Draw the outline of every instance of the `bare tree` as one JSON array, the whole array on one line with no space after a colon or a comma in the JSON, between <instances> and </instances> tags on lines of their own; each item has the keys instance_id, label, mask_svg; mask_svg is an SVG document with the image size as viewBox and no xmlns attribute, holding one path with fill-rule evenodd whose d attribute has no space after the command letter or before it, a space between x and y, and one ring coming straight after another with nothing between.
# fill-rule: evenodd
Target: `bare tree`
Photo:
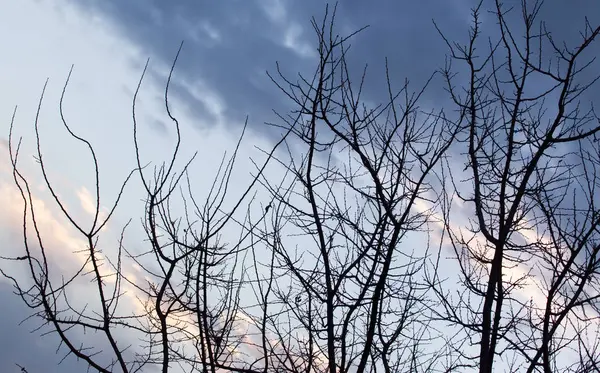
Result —
<instances>
[{"instance_id":1,"label":"bare tree","mask_svg":"<svg viewBox=\"0 0 600 373\"><path fill-rule=\"evenodd\" d=\"M423 112L417 104L425 88L413 93L406 83L396 90L387 73L387 102L371 108L362 101L366 71L354 75L346 57L349 50L348 38L336 35L333 28L334 10L329 25L327 12L323 24L312 23L318 38L319 65L312 77L301 76L294 82L281 73L273 80L296 108L290 116L279 116L284 125L277 125L294 134L286 142L289 161L278 159L289 175L290 182L281 184L265 178L261 181L272 193L275 205L270 239L277 266L287 273L291 284L287 290L276 288L273 295L275 302L284 306L277 318L268 318L285 355L277 360L293 371L361 372L382 369L387 372L428 370L437 360L437 351L422 352L430 338L424 304L426 288L419 278L428 250L427 242L414 248L408 238L426 229L437 196L431 184L437 180L434 170L459 129L444 117L443 112ZM294 329L281 334L280 318L290 319ZM294 244L300 236L307 238L300 249ZM288 335L293 331L299 335L290 341ZM264 298L263 307L274 303Z\"/></svg>"},{"instance_id":2,"label":"bare tree","mask_svg":"<svg viewBox=\"0 0 600 373\"><path fill-rule=\"evenodd\" d=\"M443 308L436 311L438 318L454 323L458 331L451 345L460 346L455 353L458 367L470 366L481 372L491 372L498 362L511 371L584 372L598 369L598 296L600 213L598 206L598 136L600 122L592 104L581 100L599 77L594 59L588 52L600 32L600 28L585 21L578 43L571 47L558 41L540 17L543 1L521 2L520 25L515 24L513 14L497 0L492 13L497 23L497 38L484 39L481 25L482 1L473 11L473 20L467 43L463 45L444 38L450 50L451 58L443 71L451 97L459 111L457 122L463 129L459 143L465 157L463 174L447 161L449 180L444 210L446 233L460 267L459 288L456 292L444 288L438 270L430 277ZM456 221L451 209L455 198L468 207L471 216L466 223ZM465 75L456 74L452 61L460 63ZM523 34L515 33L516 28L524 29Z\"/></svg>"},{"instance_id":3,"label":"bare tree","mask_svg":"<svg viewBox=\"0 0 600 373\"><path fill-rule=\"evenodd\" d=\"M71 273L60 272L40 231L32 187L19 168L21 140L13 140L14 115L9 142L14 180L23 197L23 255L5 260L27 263L28 275L23 278L4 272L32 313L59 336L64 352L83 360L97 372L184 371L258 373L277 372L306 373L482 371L589 372L600 365L598 299L600 211L598 207L599 119L591 105L580 101L599 77L586 75L594 60L587 53L600 31L586 22L578 46L564 48L537 18L543 4L522 2L523 37L517 35L510 15L497 0L492 10L498 25L497 36L481 42L483 0L473 11L473 23L466 46L451 41L440 31L451 52L446 66L413 92L406 81L397 88L386 64L385 102L373 105L365 94L366 69L356 69L350 62L352 34L340 37L335 30L335 9L327 8L322 22L311 21L317 40L318 61L313 75L289 77L280 66L269 76L294 109L268 125L282 137L255 162L248 186L232 188L232 178L246 125L231 156L224 155L211 186L201 199L190 177L194 159L180 160L185 138L169 103L169 88L181 46L171 69L164 94L165 109L177 136L171 158L153 168L145 164L139 133L136 105L147 65L137 87L132 104L133 139L137 166L127 177L106 217L101 214L99 164L92 143L76 134L61 111L70 76L64 86L60 108L64 129L90 150L95 177L95 214L90 229L79 222L61 199L47 171L40 140L42 93L35 122L37 160L54 203L82 238L84 263ZM128 181L139 178L145 204L141 221L146 237L143 250L126 247L126 225L115 251L103 250L98 237L116 211ZM425 112L419 102L439 75L451 97L449 107ZM79 302L72 293L84 281L87 291L94 292L93 303ZM143 279L128 276L125 268L134 265L142 270ZM133 292L143 307L133 307L125 292ZM459 267L455 275L444 268L449 263ZM455 63L461 64L466 76L455 73ZM458 203L470 216L457 213Z\"/></svg>"},{"instance_id":4,"label":"bare tree","mask_svg":"<svg viewBox=\"0 0 600 373\"><path fill-rule=\"evenodd\" d=\"M99 167L95 151L90 142L74 133L62 112L62 104L65 97L70 75L65 84L61 98L61 113L62 123L70 135L87 146L92 156L95 175L96 208L92 226L86 229L74 218L58 195L47 173L40 142L38 127L43 94L40 98L35 124L38 160L46 186L60 210L84 239L86 247L82 249L86 260L71 274L59 273L59 281L49 260L48 248L40 232L30 183L19 170L18 163L21 139L15 147L12 123L9 143L14 179L24 201L23 224L24 256L4 259L27 262L32 285L28 286L25 281L1 272L13 282L17 293L35 314L57 333L67 352L88 363L90 367L100 372L134 372L156 365L164 373L177 364L214 372L218 368L235 367L234 349L243 337L235 334L234 325L239 322L239 293L245 273L239 258L247 248L241 246L252 229L246 229L237 244L229 247L220 244L220 232L229 224L248 197L269 160L269 155L245 190L230 203L229 182L243 133L230 159L224 157L206 201L200 203L194 199L187 172L195 156L186 163L180 173L175 170L181 139L179 122L169 108L168 93L172 73L180 51L180 47L170 72L164 95L165 109L175 126L176 144L170 160L155 168L149 177L137 141L136 99L148 65L144 69L133 99L133 137L138 167L128 175L107 217L101 218ZM98 246L99 235L117 208L127 182L137 173L146 193L142 224L147 236L147 251L131 253L123 244L126 225L114 255L105 254ZM79 278L88 279L95 284L95 304L77 304L72 289ZM144 307L140 313L128 308L132 305L123 301L125 283L134 288ZM136 263L146 274L144 283L135 282L125 275L122 267ZM172 215L171 204L179 191L185 206L185 215L179 218ZM76 343L87 330L102 334L106 340ZM139 338L139 346L125 345L131 338L119 341L118 334L123 338L126 334ZM190 355L184 351L190 347L196 351ZM229 207L228 211L223 207L226 200Z\"/></svg>"}]
</instances>

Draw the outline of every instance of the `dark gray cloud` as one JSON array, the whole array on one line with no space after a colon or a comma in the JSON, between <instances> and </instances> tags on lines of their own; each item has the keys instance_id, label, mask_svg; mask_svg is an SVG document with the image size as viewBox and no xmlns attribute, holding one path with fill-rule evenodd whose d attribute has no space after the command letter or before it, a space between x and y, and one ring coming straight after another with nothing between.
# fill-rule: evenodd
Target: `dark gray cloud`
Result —
<instances>
[{"instance_id":1,"label":"dark gray cloud","mask_svg":"<svg viewBox=\"0 0 600 373\"><path fill-rule=\"evenodd\" d=\"M286 110L287 101L267 78L265 71L274 71L276 60L292 78L298 72L310 73L315 65L315 59L284 46L285 32L293 34L296 44L315 52L316 39L309 23L312 16L321 19L325 10L324 2L314 0L298 2L276 1L179 1L175 2L153 1L110 1L79 0L78 3L103 12L109 16L137 43L152 57L169 64L181 39L185 39L186 45L176 72L190 81L201 79L227 103L225 117L238 123L248 114L253 125L260 125L263 121L273 119L272 109ZM400 2L389 0L376 5L360 1L343 2L338 6L337 27L341 34L368 25L372 26L352 41L353 59L358 70L369 63L369 77L366 95L376 100L380 94L385 94L384 81L384 58L389 58L391 73L401 83L406 76L417 85L423 84L428 77L443 61L445 48L432 23L433 18L454 37L457 32L464 31L468 21L468 5L463 1L441 1L433 8L426 2ZM201 117L210 118L205 108L197 104L191 105ZM178 98L188 101L194 100L179 89Z\"/></svg>"},{"instance_id":2,"label":"dark gray cloud","mask_svg":"<svg viewBox=\"0 0 600 373\"><path fill-rule=\"evenodd\" d=\"M33 310L27 307L20 297L14 293L14 287L3 278L0 282L0 340L0 372L4 373L21 372L19 366L23 367L30 373L73 373L86 372L88 368L87 364L70 354L66 357L68 350L50 325L44 324L38 316L29 317L39 310ZM77 346L82 344L98 353L95 357L95 361L107 367L112 360L111 347L103 334L89 331L83 337L80 330L67 332L72 343ZM137 352L143 356L144 352L139 347L137 337L143 337L122 329L113 331L113 335L121 346L132 346L125 353L126 358L131 360L132 355ZM86 298L89 294L78 293L72 295L71 300L77 302ZM157 371L158 367L148 365L143 370L150 372ZM4 271L9 268L2 262ZM89 304L91 308L94 303L92 299Z\"/></svg>"},{"instance_id":3,"label":"dark gray cloud","mask_svg":"<svg viewBox=\"0 0 600 373\"><path fill-rule=\"evenodd\" d=\"M5 282L0 282L0 298L2 302L0 309L0 329L1 333L0 346L1 351L0 372L7 373L20 372L20 368L16 364L20 365L25 368L31 373L43 372L52 373L73 373L86 371L87 365L72 358L68 358L58 365L64 355L64 350L57 354L58 338L54 335L49 335L40 339L40 334L49 329L33 330L39 327L39 319L31 319L24 321L31 312L13 293L13 288Z\"/></svg>"},{"instance_id":4,"label":"dark gray cloud","mask_svg":"<svg viewBox=\"0 0 600 373\"><path fill-rule=\"evenodd\" d=\"M190 81L201 80L226 103L225 117L231 123L240 123L247 114L253 126L261 126L264 121L274 120L273 109L285 112L289 104L267 77L265 71L274 71L277 60L291 78L298 72L310 73L315 65L315 59L284 46L285 33L295 34L295 42L303 52L315 51L315 38L309 22L311 17L322 19L326 3L319 0L289 1L278 0L234 1L182 0L173 2L137 0L131 1L107 0L72 0L92 11L100 11L107 15L150 56L170 64L180 40L186 39L186 46L176 72ZM351 61L359 72L366 63L370 66L365 95L372 101L384 100L385 90L384 60L388 58L391 74L399 86L408 77L416 90L437 69L443 65L447 47L433 26L432 20L436 21L450 40L465 41L470 23L470 8L477 2L470 0L401 2L393 0L370 2L350 0L338 3L337 26L341 34L368 25L372 26L354 39ZM592 1L578 1L576 6L566 2L559 4L548 4L541 15L553 29L573 40L585 15L600 17L600 3ZM177 89L174 94L189 105L199 117L209 122L214 119L206 108L182 89ZM427 99L431 105L441 106L447 97L439 84L428 92ZM484 11L484 29L497 29L496 21ZM519 6L519 0L504 1L507 7Z\"/></svg>"}]
</instances>

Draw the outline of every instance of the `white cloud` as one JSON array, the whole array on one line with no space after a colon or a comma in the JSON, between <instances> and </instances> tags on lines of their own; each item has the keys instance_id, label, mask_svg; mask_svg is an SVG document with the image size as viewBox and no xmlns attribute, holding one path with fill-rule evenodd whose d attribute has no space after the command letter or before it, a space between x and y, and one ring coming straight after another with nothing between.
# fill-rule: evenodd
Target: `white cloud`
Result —
<instances>
[{"instance_id":1,"label":"white cloud","mask_svg":"<svg viewBox=\"0 0 600 373\"><path fill-rule=\"evenodd\" d=\"M268 18L273 22L283 22L287 17L287 13L288 13L283 0L261 0L259 2Z\"/></svg>"},{"instance_id":2,"label":"white cloud","mask_svg":"<svg viewBox=\"0 0 600 373\"><path fill-rule=\"evenodd\" d=\"M284 46L290 49L300 56L304 58L309 58L316 57L317 55L315 48L308 42L302 39L304 29L299 25L295 23L291 23L286 29L284 35Z\"/></svg>"},{"instance_id":3,"label":"white cloud","mask_svg":"<svg viewBox=\"0 0 600 373\"><path fill-rule=\"evenodd\" d=\"M277 27L280 28L280 32L270 36L275 39L275 42L290 50L302 58L313 58L317 56L316 50L314 49L312 44L305 39L304 28L290 19L288 9L286 8L287 2L283 0L263 0L258 2L267 18Z\"/></svg>"}]
</instances>

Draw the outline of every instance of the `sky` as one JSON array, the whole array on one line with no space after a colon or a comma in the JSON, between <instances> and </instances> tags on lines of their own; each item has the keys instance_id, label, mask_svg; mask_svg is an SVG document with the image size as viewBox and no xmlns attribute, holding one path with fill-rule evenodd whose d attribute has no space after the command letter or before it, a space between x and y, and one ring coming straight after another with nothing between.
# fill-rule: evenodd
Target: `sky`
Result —
<instances>
[{"instance_id":1,"label":"sky","mask_svg":"<svg viewBox=\"0 0 600 373\"><path fill-rule=\"evenodd\" d=\"M250 156L261 157L254 145L269 148L281 133L263 124L277 120L274 110L284 113L290 109L290 104L269 79L265 71L275 72L277 61L285 73L312 72L316 61L315 38L309 23L311 17L322 18L325 2L314 0L232 0L228 1L188 0L0 0L0 158L0 256L18 253L21 248L21 201L13 184L7 149L9 124L16 105L15 133L24 139L23 154L31 154L36 143L32 131L38 100L45 81L49 78L42 107L40 126L42 146L52 180L76 216L91 225L93 208L93 174L89 167L91 159L82 146L67 137L58 114L59 97L72 64L74 68L65 102L65 114L76 132L91 140L97 148L103 185L102 206L106 212L128 172L135 167L131 139L131 100L146 60L150 57L150 67L142 87L138 110L143 157L147 160L161 160L170 154L175 140L172 126L163 109L162 95L169 67L181 41L185 42L175 73L171 94L173 110L178 113L185 135L181 158L185 159L198 150L203 174L215 175L222 151L232 149L247 117L248 129L242 148L241 170L251 169ZM404 2L389 0L371 2L349 0L338 3L337 26L344 33L369 25L368 29L352 39L353 68L370 67L364 97L376 103L386 96L384 66L387 57L392 78L401 83L406 77L417 86L422 85L435 70L443 66L447 48L433 26L433 19L450 40L464 38L470 24L471 0L436 0ZM0 279L0 372L19 372L15 363L26 365L30 372L82 372L82 365L71 358L56 366L62 356L55 354L56 345L52 337L40 338L38 332L29 333L38 325L31 320L19 325L28 313L5 280ZM56 263L68 269L76 265L70 253L79 240L50 203L34 160L23 155L22 168L33 182L43 225L54 252ZM576 36L574 22L581 22L583 15L600 16L600 2L575 0L547 7L544 17L568 38ZM119 229L143 204L134 198L125 198L106 234L116 240ZM444 104L447 95L436 82L424 97L424 104L433 108ZM198 190L206 190L209 179L197 177ZM248 175L236 173L234 185L242 185ZM142 234L139 228L132 228L132 237ZM140 187L134 183L128 193Z\"/></svg>"}]
</instances>

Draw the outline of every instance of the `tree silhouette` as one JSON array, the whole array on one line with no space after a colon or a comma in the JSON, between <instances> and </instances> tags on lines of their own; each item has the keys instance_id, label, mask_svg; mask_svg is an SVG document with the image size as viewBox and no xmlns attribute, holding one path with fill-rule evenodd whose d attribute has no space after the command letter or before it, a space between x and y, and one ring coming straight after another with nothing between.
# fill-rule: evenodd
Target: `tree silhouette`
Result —
<instances>
[{"instance_id":1,"label":"tree silhouette","mask_svg":"<svg viewBox=\"0 0 600 373\"><path fill-rule=\"evenodd\" d=\"M457 123L465 133L456 144L463 149L465 172L459 172L447 162L448 183L443 206L447 236L460 266L460 289L455 296L444 289L435 270L430 282L444 308L436 312L439 317L458 326L460 331L451 344L465 349L464 342L478 347L463 355L464 364L475 367L481 372L491 372L498 357L511 364L511 371L544 372L593 371L598 359L596 336L586 341L586 335L597 323L599 225L597 185L599 119L592 104L579 101L598 78L592 66L594 58L586 53L600 32L600 27L593 27L586 20L577 45L569 47L556 41L544 22L537 21L543 3L523 3L521 17L524 35L516 36L509 26L509 15L496 0L495 15L499 30L497 40L481 41L480 17L482 2L473 10L473 22L467 43L463 45L445 39L453 60L465 65L467 78L459 83L450 63L443 71L448 91L460 113ZM451 208L454 198L468 205L473 214L466 225L458 225L452 220ZM581 359L565 359L568 350L575 352ZM523 289L537 294L530 293L523 298Z\"/></svg>"},{"instance_id":2,"label":"tree silhouette","mask_svg":"<svg viewBox=\"0 0 600 373\"><path fill-rule=\"evenodd\" d=\"M451 40L438 28L450 51L445 66L416 91L406 81L397 88L386 65L386 101L375 105L366 102L363 90L367 70L357 74L349 63L350 41L359 31L341 37L335 30L335 9L326 8L322 22L311 20L317 40L318 62L311 76L298 75L291 79L278 67L269 77L294 108L269 127L282 135L255 165L249 184L234 192L231 182L247 122L231 156L223 158L205 199L200 199L190 179L195 155L178 168L183 138L178 120L169 103L169 89L181 46L174 60L164 91L165 110L176 131L176 145L169 160L151 169L145 162L139 142L136 102L148 64L144 69L133 98L133 139L137 166L125 180L108 214L101 215L99 167L93 145L72 130L61 111L71 74L64 85L60 107L62 123L70 136L85 145L93 158L96 204L92 227L86 229L64 205L47 172L38 130L42 93L35 122L37 158L45 184L58 208L83 239L85 260L73 273L57 273L36 217L33 187L19 169L20 141L14 139L12 118L9 145L14 179L23 200L23 255L3 260L28 263L27 279L1 272L13 282L17 294L61 340L61 348L99 372L184 371L257 373L278 372L443 372L466 371L587 372L598 370L600 359L599 337L600 215L599 202L600 120L586 94L598 79L591 50L600 30L585 20L578 45L561 44L540 18L542 2L522 2L519 28L512 12L499 1L491 2L497 32L486 39L481 30L483 0L472 11L472 24L465 45ZM99 247L97 238L118 207L126 184L134 177L141 181L145 205L142 222L146 237L141 251L128 249L124 243L127 224L113 253ZM446 107L426 111L419 105L425 93L441 77L450 100ZM75 292L81 280L87 280L86 291L94 292L94 304L78 302ZM134 310L124 297L132 288L142 307ZM140 267L144 279L127 276L126 266ZM267 170L276 168L278 179Z\"/></svg>"}]
</instances>

